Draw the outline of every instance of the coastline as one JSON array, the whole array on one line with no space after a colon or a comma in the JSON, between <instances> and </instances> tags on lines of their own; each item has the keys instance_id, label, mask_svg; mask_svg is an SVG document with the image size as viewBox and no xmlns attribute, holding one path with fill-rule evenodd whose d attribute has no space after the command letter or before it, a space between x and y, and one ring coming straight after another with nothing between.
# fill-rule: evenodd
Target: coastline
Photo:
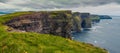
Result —
<instances>
[{"instance_id":1,"label":"coastline","mask_svg":"<svg viewBox=\"0 0 120 53\"><path fill-rule=\"evenodd\" d=\"M101 52L105 53L108 51L99 47L97 47L91 44L86 43L78 42L71 40L64 38L66 37L63 38L59 36L57 36L57 33L55 32L53 33L56 33L56 35L49 35L49 36L48 38L46 34L37 34L39 33L36 34L35 32L33 33L30 32L20 33L16 31L17 32L10 32L7 30L15 30L12 28L10 28L10 25L11 23L8 21L15 17L17 18L11 22L15 23L13 22L15 21L17 25L15 25L15 26L19 26L18 23L24 23L22 24L26 23L24 24L28 23L26 24L32 23L30 21L28 22L23 22L23 21L21 22L17 21L21 19L17 19L23 17L22 15L30 17L31 20L31 17L35 18L33 17L36 16L36 13L35 16L33 13L31 12L25 12L19 13L19 12L11 14L9 15L5 15L0 17L0 23L5 23L7 20L8 22L7 23L10 23L10 24L8 24L9 26L1 24L1 26L4 28L0 28L1 29L3 30L1 30L0 31L4 31L2 32L5 33L7 37L8 38L9 38L8 34L12 35L11 36L11 38L10 36L11 40L16 42L13 37L15 36L16 38L20 38L17 36L20 36L21 37L19 41L21 41L21 38L28 39L30 38L32 41L31 42L33 42L33 46L35 44L35 46L36 46L42 42L38 43L35 43L34 44L34 40L35 39L35 41L39 41L37 40L35 38L38 38L39 37L44 44L45 41L45 45L47 49L49 47L47 45L49 42L51 47L55 47L56 49L56 46L52 46L51 43L54 45L51 41L55 42L53 41L55 40L53 39L58 40L62 42L59 44L63 44L61 45L59 45L58 43L60 42L57 42L55 41L58 47L60 47L59 49L62 50L60 49L62 46L62 45L67 45L69 47L63 47L65 48L72 49L72 51L76 52L80 51L79 52L81 51L86 52L96 52L101 53ZM53 16L51 16L52 14L49 15L48 17L49 19L49 16L51 17L50 18L52 17L52 19L56 18L56 15L57 15L58 18L59 13L56 14L57 13L56 12L54 13L55 15ZM59 19L54 21L58 21L58 24L61 23L61 20L60 21L59 23ZM62 14L63 16L64 17L66 18L66 14ZM33 40L29 37L32 36L34 37L34 39L33 39ZM50 22L53 23L51 25L55 26L53 24L56 22ZM23 37L22 38L20 34L22 34ZM24 36L27 37L29 38L24 38ZM68 14L67 15L68 16L72 16ZM45 40L50 40L46 42ZM62 23L63 21L64 23L64 19L61 19L63 20ZM66 22L68 21L66 19L65 22ZM23 14L27 14L28 15L25 15ZM11 25L12 26L14 27L14 25ZM0 43L3 44L1 41ZM28 44L30 42L27 43L25 44ZM88 20L86 19L85 19L86 21ZM67 42L67 43L64 42L68 41ZM36 48L35 48L35 49L39 50ZM34 15L34 16L31 16L32 15ZM72 22L68 22L69 23L70 23ZM65 29L60 29L63 30ZM28 34L30 35L25 35ZM30 47L32 46L27 46ZM60 11L56 11L58 12ZM61 11L60 14L61 15ZM29 16L28 14L29 14L30 14ZM41 16L43 16L42 14ZM65 26L67 26L66 24ZM70 26L69 24L68 26ZM58 30L57 32L59 32ZM8 40L10 39L6 39ZM24 41L23 39L22 41ZM5 42L7 42L6 40ZM19 47L21 47L20 45ZM44 49L43 47L42 49ZM34 49L33 51L35 51ZM28 52L30 52L29 50ZM38 22L38 19L37 20ZM28 25L27 26L28 28ZM46 39L47 38L49 39ZM12 49L12 46L11 47Z\"/></svg>"}]
</instances>

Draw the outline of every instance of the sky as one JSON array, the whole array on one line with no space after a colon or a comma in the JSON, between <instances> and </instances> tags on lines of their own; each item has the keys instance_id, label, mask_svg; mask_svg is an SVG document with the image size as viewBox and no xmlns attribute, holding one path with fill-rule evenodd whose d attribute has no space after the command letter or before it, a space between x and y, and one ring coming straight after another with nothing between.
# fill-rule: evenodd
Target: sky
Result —
<instances>
[{"instance_id":1,"label":"sky","mask_svg":"<svg viewBox=\"0 0 120 53\"><path fill-rule=\"evenodd\" d=\"M81 12L90 12L92 14L97 14L112 15L119 15L120 13L120 0L0 0L0 12L7 12L22 11L35 11L50 10L69 10Z\"/></svg>"}]
</instances>

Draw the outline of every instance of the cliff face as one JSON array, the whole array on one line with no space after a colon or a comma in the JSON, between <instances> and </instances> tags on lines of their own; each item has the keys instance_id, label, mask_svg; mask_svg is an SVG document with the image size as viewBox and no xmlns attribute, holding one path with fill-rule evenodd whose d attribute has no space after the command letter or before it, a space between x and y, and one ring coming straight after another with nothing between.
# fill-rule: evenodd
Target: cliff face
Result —
<instances>
[{"instance_id":1,"label":"cliff face","mask_svg":"<svg viewBox=\"0 0 120 53\"><path fill-rule=\"evenodd\" d=\"M81 13L82 22L81 25L82 28L91 28L92 27L91 24L90 13Z\"/></svg>"},{"instance_id":2,"label":"cliff face","mask_svg":"<svg viewBox=\"0 0 120 53\"><path fill-rule=\"evenodd\" d=\"M81 32L81 29L84 28L91 28L91 23L92 21L89 13L85 13L75 12L74 11L72 19L73 21L73 26L72 30L76 32Z\"/></svg>"},{"instance_id":3,"label":"cliff face","mask_svg":"<svg viewBox=\"0 0 120 53\"><path fill-rule=\"evenodd\" d=\"M69 11L51 11L47 12L49 11L34 12L33 14L29 14L16 17L9 21L5 23L7 25L15 29L28 32L35 32L39 33L48 34L58 35L66 38L70 38L70 34L72 26L71 22L71 18L72 14L71 11L67 10Z\"/></svg>"},{"instance_id":4,"label":"cliff face","mask_svg":"<svg viewBox=\"0 0 120 53\"><path fill-rule=\"evenodd\" d=\"M65 11L45 11L35 12L31 12L31 14L27 14L19 16L17 16L5 23L6 25L11 27L15 29L15 31L34 32L45 34L50 34L57 35L67 38L71 38L71 30L78 32L81 32L81 28L91 28L91 23L90 14L88 13L82 13L76 12L72 13L71 11L67 10ZM9 29L9 31L14 31L10 29Z\"/></svg>"},{"instance_id":5,"label":"cliff face","mask_svg":"<svg viewBox=\"0 0 120 53\"><path fill-rule=\"evenodd\" d=\"M80 32L81 32L81 26L82 20L80 16L80 13L78 12L74 12L73 15L72 19L73 21L73 31Z\"/></svg>"}]
</instances>

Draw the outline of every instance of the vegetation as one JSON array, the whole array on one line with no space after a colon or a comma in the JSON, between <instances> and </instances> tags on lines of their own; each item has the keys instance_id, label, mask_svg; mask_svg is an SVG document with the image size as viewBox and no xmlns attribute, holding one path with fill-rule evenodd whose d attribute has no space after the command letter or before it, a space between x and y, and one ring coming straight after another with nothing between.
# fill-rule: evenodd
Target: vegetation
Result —
<instances>
[{"instance_id":1,"label":"vegetation","mask_svg":"<svg viewBox=\"0 0 120 53\"><path fill-rule=\"evenodd\" d=\"M23 15L26 14L32 14L32 12L16 12L18 13L14 13L0 16L0 53L107 53L107 51L98 47L94 47L93 45L84 43L82 42L77 42L67 39L57 36L53 36L49 34L40 34L32 32L23 32L25 33L17 32L9 32L6 30L10 28L9 27L4 25L3 23L4 23L9 20L17 16Z\"/></svg>"},{"instance_id":2,"label":"vegetation","mask_svg":"<svg viewBox=\"0 0 120 53\"><path fill-rule=\"evenodd\" d=\"M90 18L91 16L91 20L100 20L100 17L97 15L91 15Z\"/></svg>"},{"instance_id":3,"label":"vegetation","mask_svg":"<svg viewBox=\"0 0 120 53\"><path fill-rule=\"evenodd\" d=\"M92 21L92 23L99 23L100 22L100 18L99 15L91 15L90 17Z\"/></svg>"}]
</instances>

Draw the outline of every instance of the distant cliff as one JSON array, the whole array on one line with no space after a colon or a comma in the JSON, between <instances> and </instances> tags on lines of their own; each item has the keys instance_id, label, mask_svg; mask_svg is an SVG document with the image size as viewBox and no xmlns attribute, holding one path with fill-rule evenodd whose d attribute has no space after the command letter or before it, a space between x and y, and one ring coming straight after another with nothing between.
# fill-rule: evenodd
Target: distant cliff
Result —
<instances>
[{"instance_id":1,"label":"distant cliff","mask_svg":"<svg viewBox=\"0 0 120 53\"><path fill-rule=\"evenodd\" d=\"M99 15L90 15L90 19L92 20L92 23L99 23L101 18L100 19Z\"/></svg>"},{"instance_id":2,"label":"distant cliff","mask_svg":"<svg viewBox=\"0 0 120 53\"><path fill-rule=\"evenodd\" d=\"M82 20L81 16L79 12L75 12L73 13L72 22L73 20L73 25L72 30L76 32L81 32L82 27L81 26Z\"/></svg>"},{"instance_id":3,"label":"distant cliff","mask_svg":"<svg viewBox=\"0 0 120 53\"><path fill-rule=\"evenodd\" d=\"M73 20L73 31L80 32L81 32L82 27L83 29L86 28L91 28L92 27L91 24L90 13L83 13L77 12L73 12L73 18L72 16Z\"/></svg>"},{"instance_id":4,"label":"distant cliff","mask_svg":"<svg viewBox=\"0 0 120 53\"><path fill-rule=\"evenodd\" d=\"M92 27L91 22L92 24L90 17L90 13L79 13L81 14L82 22L81 24L82 28L91 28Z\"/></svg>"},{"instance_id":5,"label":"distant cliff","mask_svg":"<svg viewBox=\"0 0 120 53\"><path fill-rule=\"evenodd\" d=\"M107 15L99 15L100 19L111 19L113 18Z\"/></svg>"},{"instance_id":6,"label":"distant cliff","mask_svg":"<svg viewBox=\"0 0 120 53\"><path fill-rule=\"evenodd\" d=\"M81 32L82 27L84 29L93 27L92 26L92 24L97 23L99 23L101 19L111 19L113 18L107 15L95 15L88 13L83 13L77 12L73 12L72 17L73 26L72 30L76 32Z\"/></svg>"}]
</instances>

